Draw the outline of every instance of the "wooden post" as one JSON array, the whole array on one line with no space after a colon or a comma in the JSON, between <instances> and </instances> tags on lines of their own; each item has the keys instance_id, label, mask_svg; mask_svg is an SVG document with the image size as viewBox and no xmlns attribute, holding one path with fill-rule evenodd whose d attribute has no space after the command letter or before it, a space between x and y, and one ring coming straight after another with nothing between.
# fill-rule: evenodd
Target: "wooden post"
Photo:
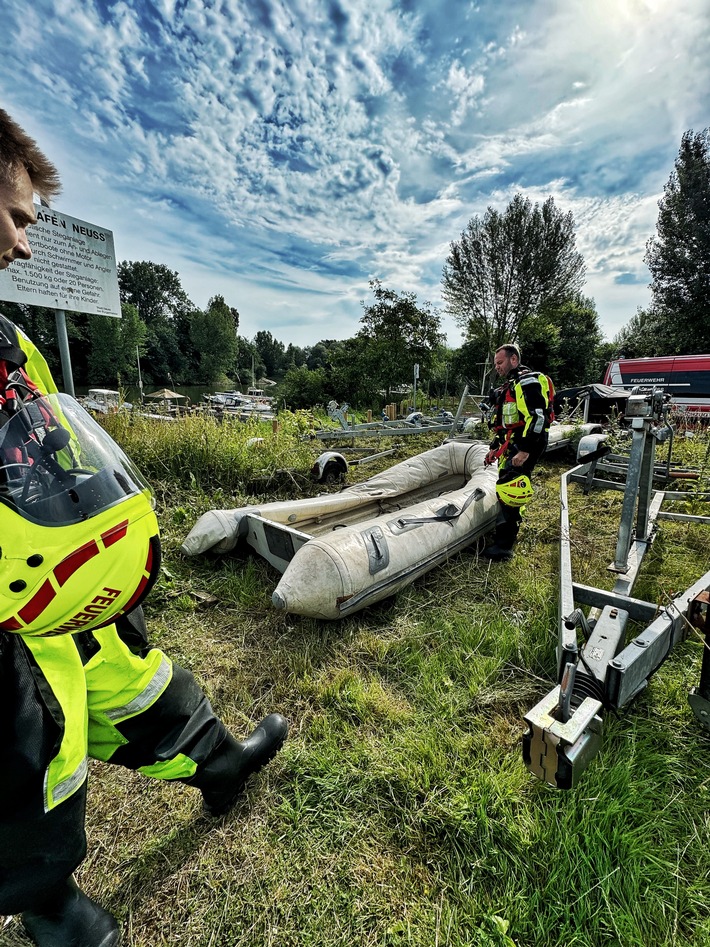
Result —
<instances>
[{"instance_id":1,"label":"wooden post","mask_svg":"<svg viewBox=\"0 0 710 947\"><path fill-rule=\"evenodd\" d=\"M273 419L272 422L272 433L277 434L279 429L278 419Z\"/></svg>"},{"instance_id":2,"label":"wooden post","mask_svg":"<svg viewBox=\"0 0 710 947\"><path fill-rule=\"evenodd\" d=\"M373 422L372 421L372 410L368 408L366 417L367 419L367 423Z\"/></svg>"}]
</instances>

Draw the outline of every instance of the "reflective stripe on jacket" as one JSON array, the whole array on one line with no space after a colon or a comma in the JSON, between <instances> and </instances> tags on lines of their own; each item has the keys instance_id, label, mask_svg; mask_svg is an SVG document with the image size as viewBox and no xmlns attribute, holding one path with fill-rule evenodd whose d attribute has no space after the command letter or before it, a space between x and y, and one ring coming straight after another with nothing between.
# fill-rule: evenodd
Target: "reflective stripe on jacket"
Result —
<instances>
[{"instance_id":1,"label":"reflective stripe on jacket","mask_svg":"<svg viewBox=\"0 0 710 947\"><path fill-rule=\"evenodd\" d=\"M116 727L118 722L140 714L154 704L165 690L172 678L172 663L160 650L152 649L144 656L133 654L121 638L114 624L93 634L100 647L85 665L73 635L46 638L22 636L43 679L39 685L44 702L60 728L60 736L55 755L46 764L42 775L45 812L62 803L82 785L87 776L87 757L108 760L117 747L128 743ZM193 765L187 767L184 775L189 775Z\"/></svg>"}]
</instances>

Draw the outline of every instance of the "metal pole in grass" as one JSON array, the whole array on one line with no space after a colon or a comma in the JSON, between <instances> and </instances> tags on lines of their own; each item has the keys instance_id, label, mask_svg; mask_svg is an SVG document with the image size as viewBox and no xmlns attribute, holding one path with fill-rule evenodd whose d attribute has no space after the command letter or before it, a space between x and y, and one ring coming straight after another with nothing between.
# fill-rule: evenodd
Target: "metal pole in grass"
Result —
<instances>
[{"instance_id":1,"label":"metal pole in grass","mask_svg":"<svg viewBox=\"0 0 710 947\"><path fill-rule=\"evenodd\" d=\"M136 349L137 356L138 376L138 382L141 405L144 401L144 395L142 379L140 361L139 348L137 344Z\"/></svg>"}]
</instances>

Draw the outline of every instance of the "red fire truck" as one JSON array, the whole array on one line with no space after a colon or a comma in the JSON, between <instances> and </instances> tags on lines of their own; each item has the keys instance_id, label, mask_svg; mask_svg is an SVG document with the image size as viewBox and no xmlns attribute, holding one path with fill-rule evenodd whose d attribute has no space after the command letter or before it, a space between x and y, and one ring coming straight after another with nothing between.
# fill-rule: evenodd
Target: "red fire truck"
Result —
<instances>
[{"instance_id":1,"label":"red fire truck","mask_svg":"<svg viewBox=\"0 0 710 947\"><path fill-rule=\"evenodd\" d=\"M677 411L691 420L696 419L710 420L710 354L629 359L618 359L610 362L605 373L604 384L629 389L638 386L651 386L660 387L671 394Z\"/></svg>"}]
</instances>

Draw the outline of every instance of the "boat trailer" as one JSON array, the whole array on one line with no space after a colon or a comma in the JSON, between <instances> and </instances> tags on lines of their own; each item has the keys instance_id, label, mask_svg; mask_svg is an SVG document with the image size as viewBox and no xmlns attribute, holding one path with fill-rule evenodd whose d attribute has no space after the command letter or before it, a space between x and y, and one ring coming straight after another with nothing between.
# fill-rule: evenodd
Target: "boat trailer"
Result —
<instances>
[{"instance_id":1,"label":"boat trailer","mask_svg":"<svg viewBox=\"0 0 710 947\"><path fill-rule=\"evenodd\" d=\"M665 501L689 500L689 492L654 489L653 479L671 480L674 473L682 477L684 472L655 466L655 445L670 440L668 457L672 447L673 429L669 422L669 397L659 388L635 388L629 396L625 416L630 423L632 441L628 458L612 457L604 435L590 435L579 442L578 464L561 477L560 557L557 660L558 684L524 716L523 757L530 772L550 785L562 789L571 789L602 747L603 712L619 710L638 695L675 646L693 632L705 638L699 686L689 693L689 703L700 724L710 730L710 571L684 592L664 606L634 598L632 593L644 556L653 541L658 522L662 519L710 524L710 517L662 511ZM597 488L624 491L614 562L607 568L618 576L611 591L574 583L572 573L568 491L570 482L582 483L585 495ZM626 627L629 619L647 625L641 633L626 645ZM626 485L596 476L599 470L615 470L626 475ZM710 494L692 493L692 497L708 501ZM591 606L586 615L580 606Z\"/></svg>"},{"instance_id":2,"label":"boat trailer","mask_svg":"<svg viewBox=\"0 0 710 947\"><path fill-rule=\"evenodd\" d=\"M371 437L388 437L408 435L417 435L442 432L454 433L463 425L462 416L465 404L469 396L469 389L466 385L462 394L456 414L442 409L437 416L429 417L418 411L412 411L405 419L390 420L383 416L382 420L353 424L347 419L348 403L339 406L334 400L327 405L328 416L333 421L338 421L339 429L321 429L315 432L315 436L322 440L340 440L344 438Z\"/></svg>"}]
</instances>

